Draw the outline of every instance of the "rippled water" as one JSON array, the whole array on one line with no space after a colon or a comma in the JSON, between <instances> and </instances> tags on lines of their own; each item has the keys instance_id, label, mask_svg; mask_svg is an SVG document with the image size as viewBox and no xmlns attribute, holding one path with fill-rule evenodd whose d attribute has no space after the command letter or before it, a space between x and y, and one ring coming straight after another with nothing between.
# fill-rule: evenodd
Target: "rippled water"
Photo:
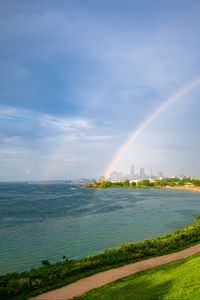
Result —
<instances>
[{"instance_id":1,"label":"rippled water","mask_svg":"<svg viewBox=\"0 0 200 300\"><path fill-rule=\"evenodd\" d=\"M53 262L61 259L64 255L69 258L76 258L98 252L110 247L115 247L125 242L140 240L165 233L193 222L192 217L200 213L200 193L196 192L148 189L107 189L95 190L81 187L77 188L66 184L21 184L0 184L0 270L1 274L13 271L21 271L41 264L42 259L48 259Z\"/></svg>"}]
</instances>

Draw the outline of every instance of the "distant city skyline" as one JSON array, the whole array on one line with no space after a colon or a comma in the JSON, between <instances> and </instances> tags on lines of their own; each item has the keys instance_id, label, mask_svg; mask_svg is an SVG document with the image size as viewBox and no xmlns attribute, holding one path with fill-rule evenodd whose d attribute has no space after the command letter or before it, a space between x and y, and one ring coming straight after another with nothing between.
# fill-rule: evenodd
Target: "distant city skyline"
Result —
<instances>
[{"instance_id":1,"label":"distant city skyline","mask_svg":"<svg viewBox=\"0 0 200 300\"><path fill-rule=\"evenodd\" d=\"M149 170L149 174L145 169L146 168L141 167L138 169L138 173L137 171L134 166L135 165L131 165L130 169L130 173L127 173L119 171L120 172L115 171L111 172L110 177L109 175L108 180L114 181L131 180L136 180L155 179L162 179L164 178L164 174L162 171L156 172L154 175L152 168Z\"/></svg>"},{"instance_id":2,"label":"distant city skyline","mask_svg":"<svg viewBox=\"0 0 200 300\"><path fill-rule=\"evenodd\" d=\"M200 46L200 2L196 0L156 1L141 0L61 1L44 0L26 1L0 0L0 25L2 29L0 35L0 181L60 180L92 177L96 178L116 170L131 174L130 168L132 161L136 168L131 171L142 176L156 174L160 170L167 176L185 174L195 177L200 177L200 163L199 159L200 147L199 130L200 100L200 62L199 58Z\"/></svg>"}]
</instances>

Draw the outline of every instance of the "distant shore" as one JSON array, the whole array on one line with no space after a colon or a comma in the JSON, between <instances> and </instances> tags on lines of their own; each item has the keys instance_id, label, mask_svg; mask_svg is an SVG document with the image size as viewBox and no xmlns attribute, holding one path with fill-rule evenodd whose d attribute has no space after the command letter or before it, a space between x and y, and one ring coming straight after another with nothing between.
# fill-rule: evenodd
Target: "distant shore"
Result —
<instances>
[{"instance_id":1,"label":"distant shore","mask_svg":"<svg viewBox=\"0 0 200 300\"><path fill-rule=\"evenodd\" d=\"M176 190L180 190L195 191L200 192L200 186L171 186L173 187L169 186L165 186L164 188L169 189Z\"/></svg>"},{"instance_id":2,"label":"distant shore","mask_svg":"<svg viewBox=\"0 0 200 300\"><path fill-rule=\"evenodd\" d=\"M128 179L124 181L108 181L110 180L98 181L92 182L86 185L86 187L93 188L146 188L157 188L172 189L177 190L196 191L200 192L200 178L163 178L165 179L153 180L149 179L137 180L133 180L129 181Z\"/></svg>"}]
</instances>

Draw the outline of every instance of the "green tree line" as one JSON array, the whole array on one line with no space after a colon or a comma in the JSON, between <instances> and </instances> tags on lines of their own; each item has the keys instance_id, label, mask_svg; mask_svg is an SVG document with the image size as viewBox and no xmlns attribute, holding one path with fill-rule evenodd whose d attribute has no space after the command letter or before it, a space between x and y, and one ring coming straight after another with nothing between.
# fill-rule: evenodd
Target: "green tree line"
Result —
<instances>
[{"instance_id":1,"label":"green tree line","mask_svg":"<svg viewBox=\"0 0 200 300\"><path fill-rule=\"evenodd\" d=\"M158 180L150 181L150 180L130 181L128 180L116 182L108 181L110 180L92 182L87 185L87 187L94 188L122 188L120 187L127 188L158 188L170 186L169 187L181 186L185 186L189 184L193 185L194 186L200 186L200 179L186 178L181 179L179 178L164 178L166 179Z\"/></svg>"}]
</instances>

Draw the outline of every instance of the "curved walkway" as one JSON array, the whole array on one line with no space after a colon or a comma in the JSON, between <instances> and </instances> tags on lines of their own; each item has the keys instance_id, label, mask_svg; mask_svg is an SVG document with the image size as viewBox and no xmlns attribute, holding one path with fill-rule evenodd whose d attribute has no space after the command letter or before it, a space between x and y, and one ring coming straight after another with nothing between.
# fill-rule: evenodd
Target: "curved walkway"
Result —
<instances>
[{"instance_id":1,"label":"curved walkway","mask_svg":"<svg viewBox=\"0 0 200 300\"><path fill-rule=\"evenodd\" d=\"M98 273L88 277L79 280L64 287L45 293L28 300L63 300L72 299L73 297L82 295L87 292L91 290L102 286L112 282L118 279L122 278L140 271L152 268L164 264L184 258L196 253L200 252L200 244L193 246L184 250L174 253L156 257L133 263L117 268Z\"/></svg>"}]
</instances>

